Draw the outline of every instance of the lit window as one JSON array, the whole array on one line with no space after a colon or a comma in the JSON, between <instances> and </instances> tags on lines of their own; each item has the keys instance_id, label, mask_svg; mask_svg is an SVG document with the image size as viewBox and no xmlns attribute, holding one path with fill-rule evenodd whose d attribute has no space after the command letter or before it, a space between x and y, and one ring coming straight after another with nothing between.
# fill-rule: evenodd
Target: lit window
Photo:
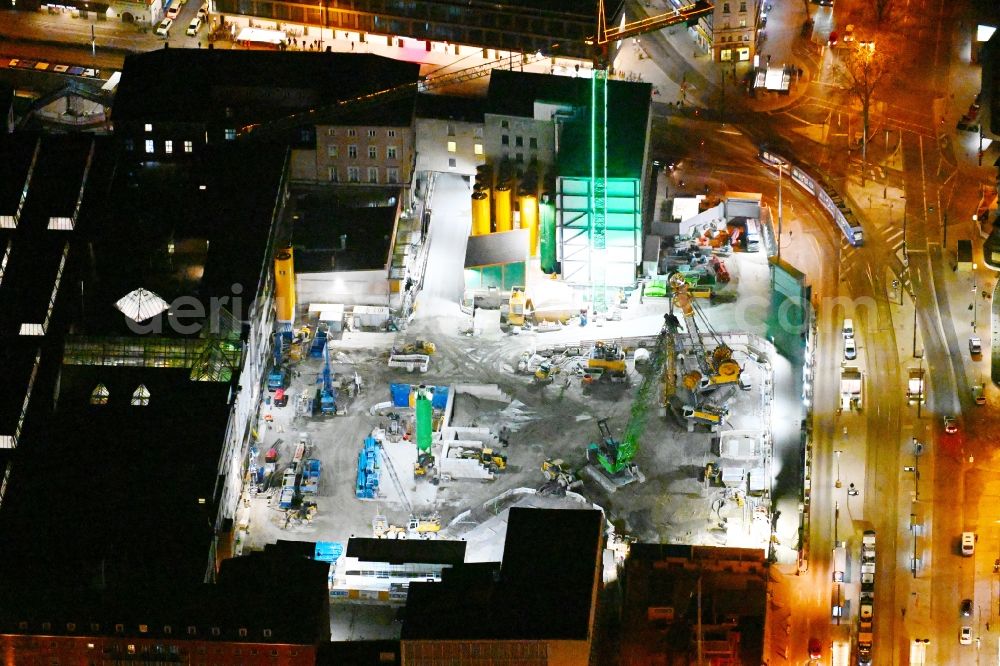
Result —
<instances>
[{"instance_id":1,"label":"lit window","mask_svg":"<svg viewBox=\"0 0 1000 666\"><path fill-rule=\"evenodd\" d=\"M358 167L353 166L348 168L348 181L354 183L360 182L360 171Z\"/></svg>"},{"instance_id":2,"label":"lit window","mask_svg":"<svg viewBox=\"0 0 1000 666\"><path fill-rule=\"evenodd\" d=\"M389 167L386 171L387 175L386 178L388 183L399 183L399 169L394 167Z\"/></svg>"},{"instance_id":3,"label":"lit window","mask_svg":"<svg viewBox=\"0 0 1000 666\"><path fill-rule=\"evenodd\" d=\"M140 633L148 633L148 625L144 624L139 624L139 629Z\"/></svg>"},{"instance_id":4,"label":"lit window","mask_svg":"<svg viewBox=\"0 0 1000 666\"><path fill-rule=\"evenodd\" d=\"M328 180L331 182L338 182L338 175L336 167L328 167Z\"/></svg>"},{"instance_id":5,"label":"lit window","mask_svg":"<svg viewBox=\"0 0 1000 666\"><path fill-rule=\"evenodd\" d=\"M378 183L378 171L379 171L377 167L368 167L368 183Z\"/></svg>"},{"instance_id":6,"label":"lit window","mask_svg":"<svg viewBox=\"0 0 1000 666\"><path fill-rule=\"evenodd\" d=\"M369 159L377 159L377 147L375 146L369 146L368 149L368 155Z\"/></svg>"},{"instance_id":7,"label":"lit window","mask_svg":"<svg viewBox=\"0 0 1000 666\"><path fill-rule=\"evenodd\" d=\"M454 141L449 141L448 140L447 145L448 152L453 153L457 151L457 143Z\"/></svg>"},{"instance_id":8,"label":"lit window","mask_svg":"<svg viewBox=\"0 0 1000 666\"><path fill-rule=\"evenodd\" d=\"M235 140L236 136L236 130L233 128L225 128L225 140Z\"/></svg>"},{"instance_id":9,"label":"lit window","mask_svg":"<svg viewBox=\"0 0 1000 666\"><path fill-rule=\"evenodd\" d=\"M483 154L483 144L481 143L475 143L474 146L474 154L478 156L484 155Z\"/></svg>"},{"instance_id":10,"label":"lit window","mask_svg":"<svg viewBox=\"0 0 1000 666\"><path fill-rule=\"evenodd\" d=\"M171 140L165 140L164 148L166 154L172 154L173 150L173 141Z\"/></svg>"},{"instance_id":11,"label":"lit window","mask_svg":"<svg viewBox=\"0 0 1000 666\"><path fill-rule=\"evenodd\" d=\"M397 147L393 146L386 147L386 158L392 160L397 159Z\"/></svg>"},{"instance_id":12,"label":"lit window","mask_svg":"<svg viewBox=\"0 0 1000 666\"><path fill-rule=\"evenodd\" d=\"M332 137L336 136L336 130L333 128L328 128L327 131L327 136Z\"/></svg>"},{"instance_id":13,"label":"lit window","mask_svg":"<svg viewBox=\"0 0 1000 666\"><path fill-rule=\"evenodd\" d=\"M145 142L145 152L148 154L152 154L155 150L155 145L153 140L147 139Z\"/></svg>"},{"instance_id":14,"label":"lit window","mask_svg":"<svg viewBox=\"0 0 1000 666\"><path fill-rule=\"evenodd\" d=\"M188 626L187 629L187 634L190 635L196 635L197 631L195 626Z\"/></svg>"},{"instance_id":15,"label":"lit window","mask_svg":"<svg viewBox=\"0 0 1000 666\"><path fill-rule=\"evenodd\" d=\"M348 156L352 159L356 159L358 155L358 150L356 145L348 145Z\"/></svg>"},{"instance_id":16,"label":"lit window","mask_svg":"<svg viewBox=\"0 0 1000 666\"><path fill-rule=\"evenodd\" d=\"M338 157L339 151L337 145L328 145L327 149L328 157L334 158Z\"/></svg>"},{"instance_id":17,"label":"lit window","mask_svg":"<svg viewBox=\"0 0 1000 666\"><path fill-rule=\"evenodd\" d=\"M148 132L152 132L153 128L152 124L146 123L144 126L145 131Z\"/></svg>"},{"instance_id":18,"label":"lit window","mask_svg":"<svg viewBox=\"0 0 1000 666\"><path fill-rule=\"evenodd\" d=\"M372 129L368 129L367 136L370 138L374 138L376 135L376 130Z\"/></svg>"},{"instance_id":19,"label":"lit window","mask_svg":"<svg viewBox=\"0 0 1000 666\"><path fill-rule=\"evenodd\" d=\"M193 151L193 141L189 140L185 140L184 143L184 152L187 153L192 153Z\"/></svg>"},{"instance_id":20,"label":"lit window","mask_svg":"<svg viewBox=\"0 0 1000 666\"><path fill-rule=\"evenodd\" d=\"M352 128L347 131L349 137L355 137L356 135L356 130Z\"/></svg>"},{"instance_id":21,"label":"lit window","mask_svg":"<svg viewBox=\"0 0 1000 666\"><path fill-rule=\"evenodd\" d=\"M449 158L449 168L456 168L457 166L457 160L454 158Z\"/></svg>"},{"instance_id":22,"label":"lit window","mask_svg":"<svg viewBox=\"0 0 1000 666\"><path fill-rule=\"evenodd\" d=\"M239 636L242 637L246 637L248 633L247 629L245 628L240 628L238 631Z\"/></svg>"},{"instance_id":23,"label":"lit window","mask_svg":"<svg viewBox=\"0 0 1000 666\"><path fill-rule=\"evenodd\" d=\"M91 395L90 402L93 405L107 405L109 398L109 390L103 383L99 383L93 390Z\"/></svg>"},{"instance_id":24,"label":"lit window","mask_svg":"<svg viewBox=\"0 0 1000 666\"><path fill-rule=\"evenodd\" d=\"M134 644L128 644L127 647L127 652L132 655L136 654L136 648Z\"/></svg>"},{"instance_id":25,"label":"lit window","mask_svg":"<svg viewBox=\"0 0 1000 666\"><path fill-rule=\"evenodd\" d=\"M131 401L131 406L148 406L150 398L150 394L148 390L144 385L140 384L133 393Z\"/></svg>"},{"instance_id":26,"label":"lit window","mask_svg":"<svg viewBox=\"0 0 1000 666\"><path fill-rule=\"evenodd\" d=\"M396 130L392 129L391 129L387 131L387 136L390 138L394 138L396 135Z\"/></svg>"}]
</instances>

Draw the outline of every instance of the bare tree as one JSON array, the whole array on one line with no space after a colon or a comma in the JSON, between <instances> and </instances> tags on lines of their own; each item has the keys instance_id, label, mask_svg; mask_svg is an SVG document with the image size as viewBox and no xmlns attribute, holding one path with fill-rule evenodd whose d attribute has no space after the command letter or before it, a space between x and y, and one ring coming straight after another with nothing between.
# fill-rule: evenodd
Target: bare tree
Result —
<instances>
[{"instance_id":1,"label":"bare tree","mask_svg":"<svg viewBox=\"0 0 1000 666\"><path fill-rule=\"evenodd\" d=\"M875 26L880 26L887 17L893 8L894 0L867 0L867 4L873 18Z\"/></svg>"},{"instance_id":2,"label":"bare tree","mask_svg":"<svg viewBox=\"0 0 1000 666\"><path fill-rule=\"evenodd\" d=\"M891 67L891 50L884 45L882 49L877 49L875 41L859 41L844 56L839 69L840 76L848 93L860 102L862 111L863 133L861 144L862 148L862 179L864 178L869 132L870 108L875 95L881 84L887 80Z\"/></svg>"}]
</instances>

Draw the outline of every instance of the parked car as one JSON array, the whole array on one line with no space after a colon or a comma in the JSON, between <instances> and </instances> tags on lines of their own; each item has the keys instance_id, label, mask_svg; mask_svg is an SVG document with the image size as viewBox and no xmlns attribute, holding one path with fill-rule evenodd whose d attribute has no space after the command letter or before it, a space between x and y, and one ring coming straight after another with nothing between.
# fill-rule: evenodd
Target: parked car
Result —
<instances>
[{"instance_id":1,"label":"parked car","mask_svg":"<svg viewBox=\"0 0 1000 666\"><path fill-rule=\"evenodd\" d=\"M971 599L963 599L960 605L960 613L962 617L971 617L973 609L973 603Z\"/></svg>"},{"instance_id":2,"label":"parked car","mask_svg":"<svg viewBox=\"0 0 1000 666\"><path fill-rule=\"evenodd\" d=\"M808 651L810 659L820 659L822 655L821 644L820 640L817 638L810 638L808 644Z\"/></svg>"},{"instance_id":3,"label":"parked car","mask_svg":"<svg viewBox=\"0 0 1000 666\"><path fill-rule=\"evenodd\" d=\"M948 434L953 434L957 433L959 429L957 421L954 416L945 416L943 420L944 428L944 432Z\"/></svg>"},{"instance_id":4,"label":"parked car","mask_svg":"<svg viewBox=\"0 0 1000 666\"><path fill-rule=\"evenodd\" d=\"M202 24L202 19L199 17L195 17L190 23L185 33L189 36L196 36Z\"/></svg>"},{"instance_id":5,"label":"parked car","mask_svg":"<svg viewBox=\"0 0 1000 666\"><path fill-rule=\"evenodd\" d=\"M986 398L984 389L984 385L972 385L972 396L976 405L986 405Z\"/></svg>"},{"instance_id":6,"label":"parked car","mask_svg":"<svg viewBox=\"0 0 1000 666\"><path fill-rule=\"evenodd\" d=\"M857 350L856 343L854 338L846 338L844 342L844 355L845 359L850 360L854 360L857 355Z\"/></svg>"},{"instance_id":7,"label":"parked car","mask_svg":"<svg viewBox=\"0 0 1000 666\"><path fill-rule=\"evenodd\" d=\"M169 35L169 31L173 24L173 20L169 18L164 18L158 25L155 31L155 34L165 37Z\"/></svg>"},{"instance_id":8,"label":"parked car","mask_svg":"<svg viewBox=\"0 0 1000 666\"><path fill-rule=\"evenodd\" d=\"M970 354L973 359L977 359L981 357L982 351L982 342L980 337L976 336L971 336L968 343L969 345Z\"/></svg>"},{"instance_id":9,"label":"parked car","mask_svg":"<svg viewBox=\"0 0 1000 666\"><path fill-rule=\"evenodd\" d=\"M181 4L172 4L166 11L166 18L173 20L176 20L180 12Z\"/></svg>"},{"instance_id":10,"label":"parked car","mask_svg":"<svg viewBox=\"0 0 1000 666\"><path fill-rule=\"evenodd\" d=\"M964 645L968 645L972 643L972 628L968 626L961 627L959 640L960 644Z\"/></svg>"},{"instance_id":11,"label":"parked car","mask_svg":"<svg viewBox=\"0 0 1000 666\"><path fill-rule=\"evenodd\" d=\"M199 8L197 15L198 17L204 19L202 20L207 20L209 8L207 2Z\"/></svg>"}]
</instances>

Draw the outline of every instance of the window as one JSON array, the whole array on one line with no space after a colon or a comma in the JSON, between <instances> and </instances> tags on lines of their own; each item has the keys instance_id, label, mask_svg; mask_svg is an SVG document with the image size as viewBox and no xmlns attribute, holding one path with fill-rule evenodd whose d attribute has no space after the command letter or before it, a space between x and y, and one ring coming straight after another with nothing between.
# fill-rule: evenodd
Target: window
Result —
<instances>
[{"instance_id":1,"label":"window","mask_svg":"<svg viewBox=\"0 0 1000 666\"><path fill-rule=\"evenodd\" d=\"M449 122L447 125L447 135L450 136L455 136L455 128L454 124Z\"/></svg>"},{"instance_id":2,"label":"window","mask_svg":"<svg viewBox=\"0 0 1000 666\"><path fill-rule=\"evenodd\" d=\"M193 141L189 140L185 140L184 143L184 152L187 153L192 153L193 151Z\"/></svg>"},{"instance_id":3,"label":"window","mask_svg":"<svg viewBox=\"0 0 1000 666\"><path fill-rule=\"evenodd\" d=\"M509 121L505 120L501 120L500 123L501 128L508 129L509 127Z\"/></svg>"},{"instance_id":4,"label":"window","mask_svg":"<svg viewBox=\"0 0 1000 666\"><path fill-rule=\"evenodd\" d=\"M356 130L352 128L350 129L348 129L347 133L349 137L355 137L356 135Z\"/></svg>"},{"instance_id":5,"label":"window","mask_svg":"<svg viewBox=\"0 0 1000 666\"><path fill-rule=\"evenodd\" d=\"M481 127L478 127L474 128L473 133L474 138L483 138L483 128Z\"/></svg>"},{"instance_id":6,"label":"window","mask_svg":"<svg viewBox=\"0 0 1000 666\"><path fill-rule=\"evenodd\" d=\"M523 163L524 159L523 158L523 153L518 153L517 152L515 161L518 163Z\"/></svg>"},{"instance_id":7,"label":"window","mask_svg":"<svg viewBox=\"0 0 1000 666\"><path fill-rule=\"evenodd\" d=\"M457 166L457 160L454 158L449 158L449 168L456 168Z\"/></svg>"},{"instance_id":8,"label":"window","mask_svg":"<svg viewBox=\"0 0 1000 666\"><path fill-rule=\"evenodd\" d=\"M339 182L337 168L332 166L328 168L328 180L331 182Z\"/></svg>"},{"instance_id":9,"label":"window","mask_svg":"<svg viewBox=\"0 0 1000 666\"><path fill-rule=\"evenodd\" d=\"M356 159L358 155L358 151L357 146L352 144L348 148L348 156L352 159Z\"/></svg>"},{"instance_id":10,"label":"window","mask_svg":"<svg viewBox=\"0 0 1000 666\"><path fill-rule=\"evenodd\" d=\"M387 136L390 138L394 138L396 135L396 130L392 129L388 130L387 131Z\"/></svg>"},{"instance_id":11,"label":"window","mask_svg":"<svg viewBox=\"0 0 1000 666\"><path fill-rule=\"evenodd\" d=\"M376 146L369 146L368 149L368 155L369 159L377 159L378 155L377 156L378 151Z\"/></svg>"},{"instance_id":12,"label":"window","mask_svg":"<svg viewBox=\"0 0 1000 666\"><path fill-rule=\"evenodd\" d=\"M95 405L107 405L109 398L109 391L103 383L99 383L93 390L91 395L90 404Z\"/></svg>"},{"instance_id":13,"label":"window","mask_svg":"<svg viewBox=\"0 0 1000 666\"><path fill-rule=\"evenodd\" d=\"M328 137L332 137L336 136L336 130L333 128L328 128L327 131L327 135Z\"/></svg>"},{"instance_id":14,"label":"window","mask_svg":"<svg viewBox=\"0 0 1000 666\"><path fill-rule=\"evenodd\" d=\"M77 624L70 622L66 624L66 627L67 631L72 632L76 630L76 625Z\"/></svg>"},{"instance_id":15,"label":"window","mask_svg":"<svg viewBox=\"0 0 1000 666\"><path fill-rule=\"evenodd\" d=\"M163 629L164 634L168 634L166 635L172 634L172 628L170 625L166 625Z\"/></svg>"},{"instance_id":16,"label":"window","mask_svg":"<svg viewBox=\"0 0 1000 666\"><path fill-rule=\"evenodd\" d=\"M537 149L538 147L538 142L536 137L530 137L529 140L529 147L533 149Z\"/></svg>"},{"instance_id":17,"label":"window","mask_svg":"<svg viewBox=\"0 0 1000 666\"><path fill-rule=\"evenodd\" d=\"M515 139L515 146L518 147L523 147L523 137L521 136L516 136Z\"/></svg>"},{"instance_id":18,"label":"window","mask_svg":"<svg viewBox=\"0 0 1000 666\"><path fill-rule=\"evenodd\" d=\"M388 183L399 183L399 169L394 167L390 167L386 169L387 174L386 179Z\"/></svg>"},{"instance_id":19,"label":"window","mask_svg":"<svg viewBox=\"0 0 1000 666\"><path fill-rule=\"evenodd\" d=\"M483 144L481 143L475 143L474 146L474 154L478 156L484 155L483 154Z\"/></svg>"},{"instance_id":20,"label":"window","mask_svg":"<svg viewBox=\"0 0 1000 666\"><path fill-rule=\"evenodd\" d=\"M457 152L457 143L454 141L449 141L448 140L447 145L448 152L453 153Z\"/></svg>"},{"instance_id":21,"label":"window","mask_svg":"<svg viewBox=\"0 0 1000 666\"><path fill-rule=\"evenodd\" d=\"M354 166L348 168L348 181L354 183L360 182L360 171L358 167Z\"/></svg>"},{"instance_id":22,"label":"window","mask_svg":"<svg viewBox=\"0 0 1000 666\"><path fill-rule=\"evenodd\" d=\"M43 631L47 631L46 632L51 630L51 623L49 622L43 622L41 625Z\"/></svg>"},{"instance_id":23,"label":"window","mask_svg":"<svg viewBox=\"0 0 1000 666\"><path fill-rule=\"evenodd\" d=\"M140 633L148 633L148 625L144 624L139 624L139 629Z\"/></svg>"},{"instance_id":24,"label":"window","mask_svg":"<svg viewBox=\"0 0 1000 666\"><path fill-rule=\"evenodd\" d=\"M370 138L374 138L376 135L376 130L370 128L367 132L367 136Z\"/></svg>"},{"instance_id":25,"label":"window","mask_svg":"<svg viewBox=\"0 0 1000 666\"><path fill-rule=\"evenodd\" d=\"M337 145L331 145L333 144L327 146L328 157L334 158L338 157L339 151Z\"/></svg>"},{"instance_id":26,"label":"window","mask_svg":"<svg viewBox=\"0 0 1000 666\"><path fill-rule=\"evenodd\" d=\"M92 623L91 622L90 627L91 632L99 632L100 630L100 624L96 623Z\"/></svg>"},{"instance_id":27,"label":"window","mask_svg":"<svg viewBox=\"0 0 1000 666\"><path fill-rule=\"evenodd\" d=\"M140 384L135 390L132 395L131 404L133 406L148 406L150 398L150 394L148 390L144 385Z\"/></svg>"},{"instance_id":28,"label":"window","mask_svg":"<svg viewBox=\"0 0 1000 666\"><path fill-rule=\"evenodd\" d=\"M386 148L386 159L393 160L397 159L397 146L390 146Z\"/></svg>"},{"instance_id":29,"label":"window","mask_svg":"<svg viewBox=\"0 0 1000 666\"><path fill-rule=\"evenodd\" d=\"M195 626L188 626L187 629L187 634L190 635L196 635L197 631Z\"/></svg>"},{"instance_id":30,"label":"window","mask_svg":"<svg viewBox=\"0 0 1000 666\"><path fill-rule=\"evenodd\" d=\"M268 638L272 637L272 630L267 628L266 628L262 630L263 637Z\"/></svg>"},{"instance_id":31,"label":"window","mask_svg":"<svg viewBox=\"0 0 1000 666\"><path fill-rule=\"evenodd\" d=\"M746 19L740 19L740 23L739 27L742 28L746 28Z\"/></svg>"},{"instance_id":32,"label":"window","mask_svg":"<svg viewBox=\"0 0 1000 666\"><path fill-rule=\"evenodd\" d=\"M211 635L216 637L220 635L220 629L217 627L212 627L211 630Z\"/></svg>"},{"instance_id":33,"label":"window","mask_svg":"<svg viewBox=\"0 0 1000 666\"><path fill-rule=\"evenodd\" d=\"M122 624L116 624L115 627L115 632L118 633L124 633L124 625Z\"/></svg>"},{"instance_id":34,"label":"window","mask_svg":"<svg viewBox=\"0 0 1000 666\"><path fill-rule=\"evenodd\" d=\"M510 136L505 134L501 136L501 144L505 146L510 145Z\"/></svg>"},{"instance_id":35,"label":"window","mask_svg":"<svg viewBox=\"0 0 1000 666\"><path fill-rule=\"evenodd\" d=\"M378 167L368 167L368 183L378 183Z\"/></svg>"},{"instance_id":36,"label":"window","mask_svg":"<svg viewBox=\"0 0 1000 666\"><path fill-rule=\"evenodd\" d=\"M127 650L128 654L132 655L136 654L136 648L134 644L128 644L127 646Z\"/></svg>"},{"instance_id":37,"label":"window","mask_svg":"<svg viewBox=\"0 0 1000 666\"><path fill-rule=\"evenodd\" d=\"M235 140L236 136L236 130L233 128L225 128L225 140Z\"/></svg>"},{"instance_id":38,"label":"window","mask_svg":"<svg viewBox=\"0 0 1000 666\"><path fill-rule=\"evenodd\" d=\"M167 154L172 154L173 150L173 141L171 140L165 140L164 147L166 155Z\"/></svg>"},{"instance_id":39,"label":"window","mask_svg":"<svg viewBox=\"0 0 1000 666\"><path fill-rule=\"evenodd\" d=\"M246 628L239 628L238 633L239 637L246 637L248 632Z\"/></svg>"},{"instance_id":40,"label":"window","mask_svg":"<svg viewBox=\"0 0 1000 666\"><path fill-rule=\"evenodd\" d=\"M145 131L148 132L152 132L153 128L152 124L146 123L144 126Z\"/></svg>"},{"instance_id":41,"label":"window","mask_svg":"<svg viewBox=\"0 0 1000 666\"><path fill-rule=\"evenodd\" d=\"M270 652L270 655L273 657L277 657L278 655L278 650L274 649L273 648Z\"/></svg>"},{"instance_id":42,"label":"window","mask_svg":"<svg viewBox=\"0 0 1000 666\"><path fill-rule=\"evenodd\" d=\"M740 4L739 12L743 13L747 12L747 8L746 3L745 1L741 1Z\"/></svg>"},{"instance_id":43,"label":"window","mask_svg":"<svg viewBox=\"0 0 1000 666\"><path fill-rule=\"evenodd\" d=\"M132 152L134 149L134 140L130 138L129 139L125 139L124 144L125 150L128 152Z\"/></svg>"},{"instance_id":44,"label":"window","mask_svg":"<svg viewBox=\"0 0 1000 666\"><path fill-rule=\"evenodd\" d=\"M730 4L728 3L723 3L723 13L726 14L730 13Z\"/></svg>"},{"instance_id":45,"label":"window","mask_svg":"<svg viewBox=\"0 0 1000 666\"><path fill-rule=\"evenodd\" d=\"M155 150L155 145L153 140L147 139L145 142L145 152L148 154L152 154Z\"/></svg>"}]
</instances>

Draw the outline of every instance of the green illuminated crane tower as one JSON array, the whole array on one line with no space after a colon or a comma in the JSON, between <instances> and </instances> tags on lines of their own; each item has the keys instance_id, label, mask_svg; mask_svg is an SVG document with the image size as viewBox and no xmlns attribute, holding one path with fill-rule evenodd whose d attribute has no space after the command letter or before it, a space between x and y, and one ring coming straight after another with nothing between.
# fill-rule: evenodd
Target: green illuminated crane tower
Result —
<instances>
[{"instance_id":1,"label":"green illuminated crane tower","mask_svg":"<svg viewBox=\"0 0 1000 666\"><path fill-rule=\"evenodd\" d=\"M596 36L586 42L594 47L593 72L591 83L591 133L590 212L590 277L592 288L592 306L595 312L605 312L607 308L607 188L608 184L607 163L607 121L609 45L615 42L683 22L696 21L699 17L712 11L714 6L706 0L700 0L677 11L659 16L649 16L611 28L607 27L604 0L598 0Z\"/></svg>"}]
</instances>

